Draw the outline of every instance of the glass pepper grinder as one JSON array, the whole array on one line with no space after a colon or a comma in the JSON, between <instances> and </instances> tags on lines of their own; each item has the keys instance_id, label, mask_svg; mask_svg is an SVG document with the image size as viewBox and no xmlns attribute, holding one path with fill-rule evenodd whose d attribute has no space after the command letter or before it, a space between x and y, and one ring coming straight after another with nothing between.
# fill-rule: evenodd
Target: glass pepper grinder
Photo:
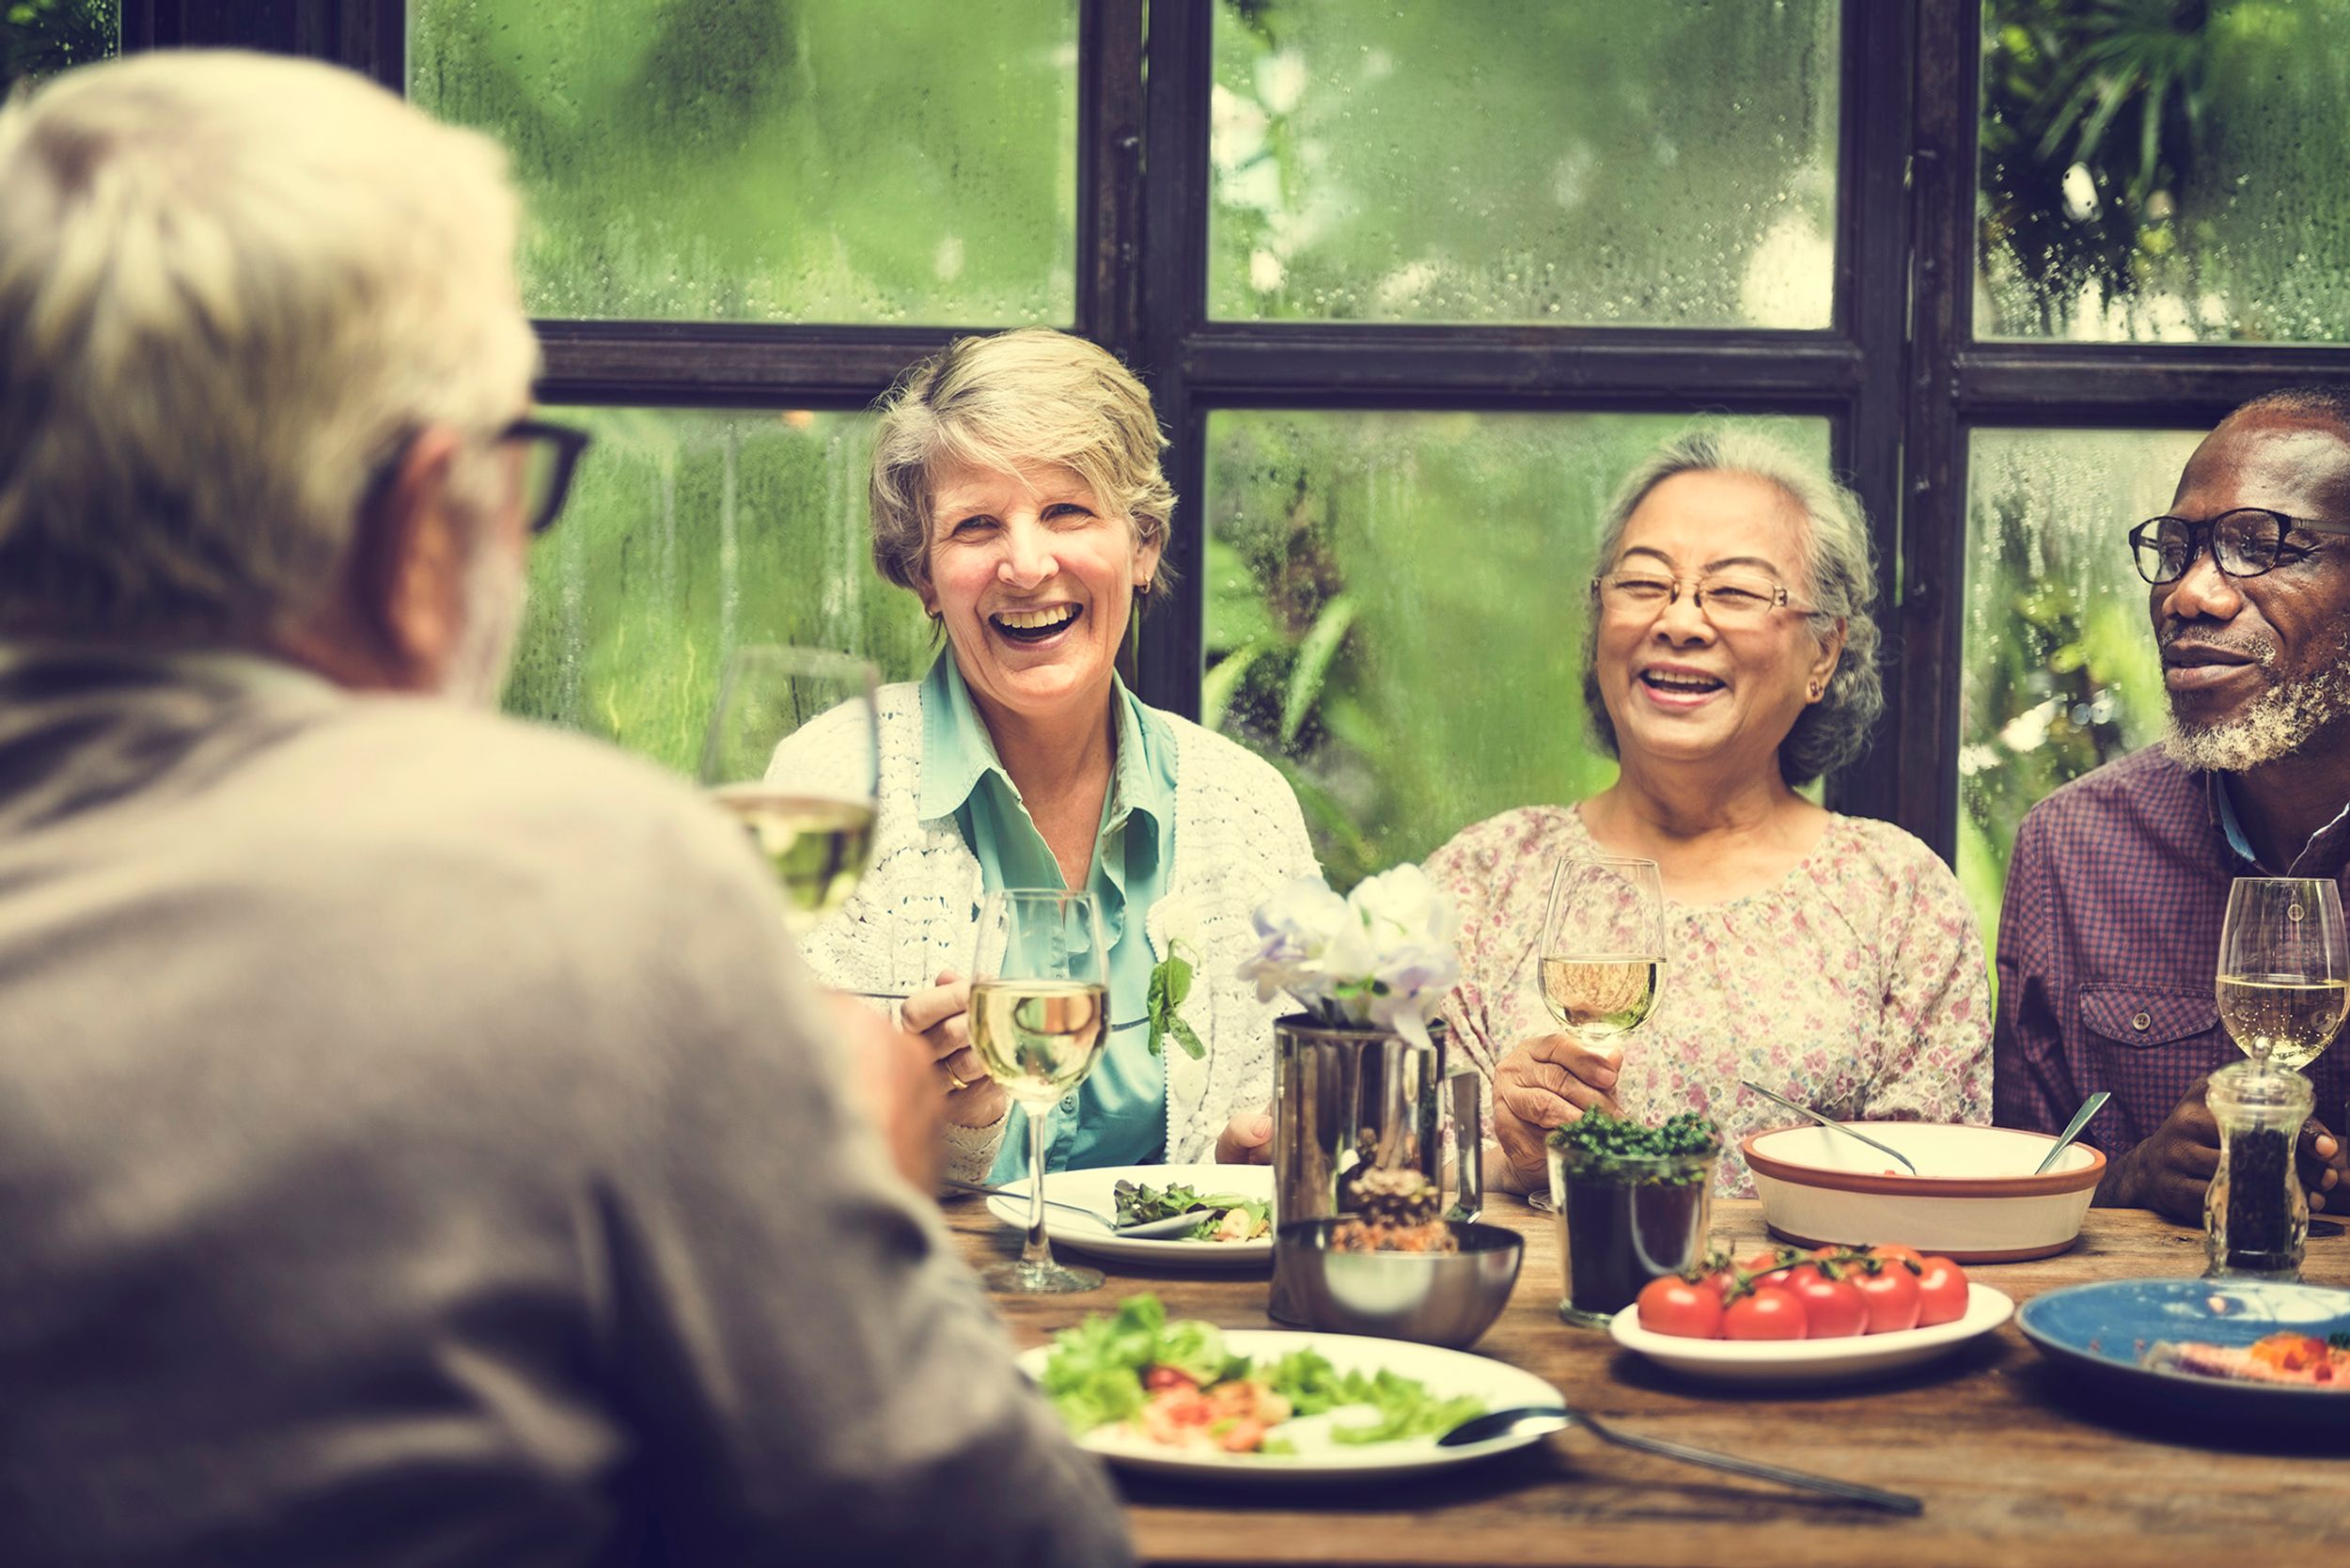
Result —
<instances>
[{"instance_id":1,"label":"glass pepper grinder","mask_svg":"<svg viewBox=\"0 0 2350 1568\"><path fill-rule=\"evenodd\" d=\"M2205 1277L2242 1277L2298 1280L2310 1214L2295 1163L2295 1142L2313 1105L2313 1088L2299 1074L2248 1059L2213 1073L2206 1096L2221 1137L2220 1164L2204 1200L2208 1265Z\"/></svg>"}]
</instances>

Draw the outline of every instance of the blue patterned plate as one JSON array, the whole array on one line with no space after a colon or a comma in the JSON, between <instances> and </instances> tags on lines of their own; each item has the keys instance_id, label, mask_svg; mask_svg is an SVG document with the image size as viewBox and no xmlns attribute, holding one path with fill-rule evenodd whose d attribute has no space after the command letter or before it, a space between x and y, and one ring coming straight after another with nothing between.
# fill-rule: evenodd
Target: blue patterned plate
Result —
<instances>
[{"instance_id":1,"label":"blue patterned plate","mask_svg":"<svg viewBox=\"0 0 2350 1568\"><path fill-rule=\"evenodd\" d=\"M2246 1346L2273 1332L2293 1331L2323 1338L2350 1332L2350 1291L2293 1283L2191 1278L2111 1280L2060 1289L2025 1302L2015 1320L2025 1336L2054 1361L2107 1392L2142 1406L2274 1428L2326 1432L2350 1436L2350 1390L2253 1383L2143 1366L2143 1356L2157 1341L2199 1341L2232 1347Z\"/></svg>"}]
</instances>

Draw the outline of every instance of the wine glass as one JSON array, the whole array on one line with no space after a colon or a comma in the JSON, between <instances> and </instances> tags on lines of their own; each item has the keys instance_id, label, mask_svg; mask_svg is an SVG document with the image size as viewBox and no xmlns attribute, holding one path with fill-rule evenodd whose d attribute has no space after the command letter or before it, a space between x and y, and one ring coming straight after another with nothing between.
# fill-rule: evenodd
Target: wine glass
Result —
<instances>
[{"instance_id":1,"label":"wine glass","mask_svg":"<svg viewBox=\"0 0 2350 1568\"><path fill-rule=\"evenodd\" d=\"M1655 861L1634 857L1571 855L1561 858L1554 871L1539 954L1540 988L1543 1000L1559 1025L1586 1042L1605 1041L1636 1031L1650 1018L1657 1001L1666 964L1661 877Z\"/></svg>"},{"instance_id":2,"label":"wine glass","mask_svg":"<svg viewBox=\"0 0 2350 1568\"><path fill-rule=\"evenodd\" d=\"M717 804L738 816L773 869L785 897L787 926L802 938L852 894L870 856L878 791L877 676L870 664L840 652L783 646L752 646L738 650L726 663L702 756L699 777Z\"/></svg>"},{"instance_id":3,"label":"wine glass","mask_svg":"<svg viewBox=\"0 0 2350 1568\"><path fill-rule=\"evenodd\" d=\"M2218 1013L2231 1037L2249 1058L2304 1071L2330 1043L2350 1013L2350 949L2337 886L2329 880L2290 878L2238 878L2233 882L2222 933L2216 985Z\"/></svg>"},{"instance_id":4,"label":"wine glass","mask_svg":"<svg viewBox=\"0 0 2350 1568\"><path fill-rule=\"evenodd\" d=\"M1095 1289L1104 1282L1101 1272L1060 1265L1052 1257L1045 1231L1043 1202L1048 1116L1054 1103L1084 1079L1096 1062L1105 1037L1107 955L1094 902L1089 895L1056 890L1016 889L989 894L982 903L968 1012L971 1044L990 1074L1024 1109L1028 1126L1030 1195L1027 1233L1021 1260L987 1270L982 1278L995 1290L1018 1294L1055 1294Z\"/></svg>"}]
</instances>

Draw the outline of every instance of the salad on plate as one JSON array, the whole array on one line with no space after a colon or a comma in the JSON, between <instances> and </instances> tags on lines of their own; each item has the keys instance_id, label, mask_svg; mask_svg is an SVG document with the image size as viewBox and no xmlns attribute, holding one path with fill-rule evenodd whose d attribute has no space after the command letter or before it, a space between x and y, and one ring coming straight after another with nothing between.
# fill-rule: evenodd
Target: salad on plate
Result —
<instances>
[{"instance_id":1,"label":"salad on plate","mask_svg":"<svg viewBox=\"0 0 2350 1568\"><path fill-rule=\"evenodd\" d=\"M1173 1239L1215 1243L1249 1242L1268 1236L1272 1229L1271 1203L1238 1193L1203 1194L1193 1186L1176 1182L1161 1187L1120 1178L1112 1189L1116 1226L1121 1228L1198 1213L1199 1223Z\"/></svg>"},{"instance_id":2,"label":"salad on plate","mask_svg":"<svg viewBox=\"0 0 2350 1568\"><path fill-rule=\"evenodd\" d=\"M1059 1334L1040 1383L1074 1436L1114 1435L1173 1450L1237 1454L1290 1455L1301 1452L1301 1436L1347 1448L1436 1436L1486 1409L1484 1402L1471 1395L1442 1396L1421 1382L1386 1370L1340 1372L1318 1351L1301 1348L1266 1359L1233 1354L1222 1331L1200 1320L1168 1322L1158 1297L1145 1294L1125 1298L1113 1314L1094 1316Z\"/></svg>"}]
</instances>

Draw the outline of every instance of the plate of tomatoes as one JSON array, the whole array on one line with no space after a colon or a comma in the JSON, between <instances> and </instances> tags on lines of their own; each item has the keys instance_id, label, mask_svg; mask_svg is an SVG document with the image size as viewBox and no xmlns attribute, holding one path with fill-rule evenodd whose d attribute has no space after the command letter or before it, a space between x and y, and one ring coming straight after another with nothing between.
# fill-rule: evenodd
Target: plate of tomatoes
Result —
<instances>
[{"instance_id":1,"label":"plate of tomatoes","mask_svg":"<svg viewBox=\"0 0 2350 1568\"><path fill-rule=\"evenodd\" d=\"M1738 1260L1716 1259L1695 1276L1666 1276L1649 1282L1633 1307L1614 1315L1609 1333L1621 1346L1686 1374L1725 1382L1816 1384L1877 1376L1933 1358L2005 1323L2013 1312L2013 1301L1996 1289L1973 1282L1950 1261L1891 1247L1779 1248Z\"/></svg>"}]
</instances>

